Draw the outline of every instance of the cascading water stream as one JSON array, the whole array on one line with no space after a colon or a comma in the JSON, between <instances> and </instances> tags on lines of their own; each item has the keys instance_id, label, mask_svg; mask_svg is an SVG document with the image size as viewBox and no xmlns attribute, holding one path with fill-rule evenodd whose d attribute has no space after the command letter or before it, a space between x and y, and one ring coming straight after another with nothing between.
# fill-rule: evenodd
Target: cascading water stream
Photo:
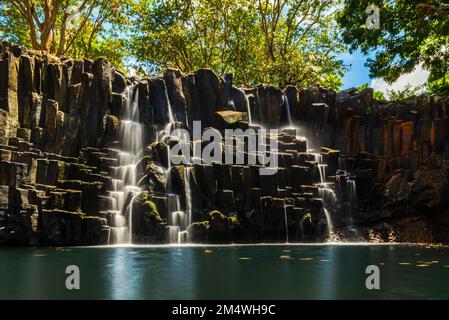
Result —
<instances>
[{"instance_id":1,"label":"cascading water stream","mask_svg":"<svg viewBox=\"0 0 449 320\"><path fill-rule=\"evenodd\" d=\"M113 169L113 189L109 193L113 200L110 212L112 215L110 238L109 243L114 244L132 243L132 204L135 197L140 193L140 189L137 185L136 169L136 165L140 158L143 147L142 138L143 134L142 127L139 121L138 91L135 85L128 86L124 93L124 97L125 101L123 114L120 123L120 128L123 150L118 152L118 166ZM126 206L125 202L132 194L132 201ZM128 223L126 218L128 216Z\"/></svg>"},{"instance_id":2,"label":"cascading water stream","mask_svg":"<svg viewBox=\"0 0 449 320\"><path fill-rule=\"evenodd\" d=\"M190 175L191 177L191 168L186 164L184 171L185 210L186 211L181 211L181 196L176 194L172 193L171 176L171 171L173 168L171 165L171 159L170 148L168 145L167 150L167 167L166 171L167 179L168 206L169 216L167 229L168 237L167 241L171 244L180 244L188 242L188 236L187 229L190 224L192 219L191 188ZM186 136L182 134L179 130L171 131L175 129L179 129L175 120L173 110L167 94L167 90L165 90L168 107L169 122L160 135L160 142L168 138L175 138L179 144L190 144Z\"/></svg>"},{"instance_id":3,"label":"cascading water stream","mask_svg":"<svg viewBox=\"0 0 449 320\"><path fill-rule=\"evenodd\" d=\"M187 166L184 171L185 175L184 180L185 178L185 198L186 202L185 207L186 205L186 210L187 228L192 222L192 204L191 183L191 170L192 168Z\"/></svg>"},{"instance_id":4,"label":"cascading water stream","mask_svg":"<svg viewBox=\"0 0 449 320\"><path fill-rule=\"evenodd\" d=\"M243 91L244 96L245 100L246 107L248 118L248 124L251 125L252 125L252 119L251 108L250 104L249 99L245 92Z\"/></svg>"},{"instance_id":5,"label":"cascading water stream","mask_svg":"<svg viewBox=\"0 0 449 320\"><path fill-rule=\"evenodd\" d=\"M334 233L334 226L333 226L331 217L329 211L324 206L323 210L325 214L327 222L328 232L328 237L330 238Z\"/></svg>"},{"instance_id":6,"label":"cascading water stream","mask_svg":"<svg viewBox=\"0 0 449 320\"><path fill-rule=\"evenodd\" d=\"M320 176L320 184L319 186L320 198L323 199L323 209L327 223L328 237L329 240L334 234L334 227L332 219L329 208L334 206L336 199L335 191L331 189L326 182L326 169L327 165L322 163L323 159L322 155L317 152L314 156L316 161Z\"/></svg>"},{"instance_id":7,"label":"cascading water stream","mask_svg":"<svg viewBox=\"0 0 449 320\"><path fill-rule=\"evenodd\" d=\"M349 225L353 227L354 223L352 215L352 204L354 204L356 200L357 197L356 192L356 184L354 179L348 179L346 183L346 190L348 197L348 201L351 205L350 206L350 212L348 222Z\"/></svg>"},{"instance_id":8,"label":"cascading water stream","mask_svg":"<svg viewBox=\"0 0 449 320\"><path fill-rule=\"evenodd\" d=\"M286 114L289 127L291 128L293 127L293 123L291 113L288 97L284 94L283 96L285 111L286 109Z\"/></svg>"},{"instance_id":9,"label":"cascading water stream","mask_svg":"<svg viewBox=\"0 0 449 320\"><path fill-rule=\"evenodd\" d=\"M285 199L284 200L283 206L284 208L284 221L285 225L286 239L286 243L290 242L289 241L289 237L288 222L287 211Z\"/></svg>"}]
</instances>

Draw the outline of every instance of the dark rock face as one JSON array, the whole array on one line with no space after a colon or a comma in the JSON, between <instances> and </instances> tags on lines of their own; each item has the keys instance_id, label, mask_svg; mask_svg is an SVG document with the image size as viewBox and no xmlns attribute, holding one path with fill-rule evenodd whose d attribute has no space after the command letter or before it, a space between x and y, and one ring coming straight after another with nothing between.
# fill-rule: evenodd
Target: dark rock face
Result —
<instances>
[{"instance_id":1,"label":"dark rock face","mask_svg":"<svg viewBox=\"0 0 449 320\"><path fill-rule=\"evenodd\" d=\"M147 192L144 192L134 199L130 213L132 220L133 243L161 243L164 241L165 231L165 224L162 219L157 206L153 199Z\"/></svg>"},{"instance_id":2,"label":"dark rock face","mask_svg":"<svg viewBox=\"0 0 449 320\"><path fill-rule=\"evenodd\" d=\"M113 184L132 181L128 172L119 183L113 177L126 148L122 141L124 113L130 103L137 103L142 131L142 150L135 171L136 184L142 191L140 196L124 198L126 222L131 228L133 243L166 243L173 211L172 192L179 197L179 210L191 212L190 226L185 226L189 241L206 243L322 241L326 236L331 217L336 238L378 241L449 242L449 187L448 96L419 97L399 102L382 103L373 99L373 91L352 89L338 92L314 86L302 89L289 85L283 90L265 84L242 90L233 85L232 75L218 76L208 68L186 75L175 69L166 70L162 77L128 78L103 58L93 61L56 58L41 52L29 51L3 43L0 58L0 245L50 245L54 246L107 244L111 233L111 204L114 200L109 193ZM198 163L169 167L168 151L180 138L171 136L159 137L165 127L191 129L194 121L201 121L203 128L212 127L223 135L225 129L239 129L278 128L292 125L301 129L283 129L277 134L278 146L274 151L280 162L274 175L260 175L258 163L212 164ZM246 142L233 140L232 156L254 157ZM189 150L203 146L205 141L197 140L188 145ZM299 136L309 137L316 153L308 152L308 142ZM242 150L237 150L237 142L244 146ZM220 147L222 157L226 150Z\"/></svg>"},{"instance_id":3,"label":"dark rock face","mask_svg":"<svg viewBox=\"0 0 449 320\"><path fill-rule=\"evenodd\" d=\"M253 114L253 119L256 123L260 123L268 128L278 128L281 117L281 107L283 103L283 94L282 90L275 88L271 86L259 85L257 88L257 106L255 111Z\"/></svg>"}]
</instances>

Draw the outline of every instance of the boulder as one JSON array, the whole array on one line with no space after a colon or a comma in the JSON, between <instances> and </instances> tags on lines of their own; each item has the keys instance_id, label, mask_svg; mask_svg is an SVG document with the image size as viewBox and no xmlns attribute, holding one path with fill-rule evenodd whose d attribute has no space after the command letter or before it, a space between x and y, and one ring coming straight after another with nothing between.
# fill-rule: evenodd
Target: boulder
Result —
<instances>
[{"instance_id":1,"label":"boulder","mask_svg":"<svg viewBox=\"0 0 449 320\"><path fill-rule=\"evenodd\" d=\"M246 112L243 112L228 110L224 111L217 111L215 114L214 127L218 129L235 129L237 128L246 129L244 124L241 122L248 122L248 116Z\"/></svg>"},{"instance_id":2,"label":"boulder","mask_svg":"<svg viewBox=\"0 0 449 320\"><path fill-rule=\"evenodd\" d=\"M189 240L194 243L203 243L207 241L207 238L209 226L209 221L204 221L200 222L195 222L190 225L187 229L188 235Z\"/></svg>"},{"instance_id":3,"label":"boulder","mask_svg":"<svg viewBox=\"0 0 449 320\"><path fill-rule=\"evenodd\" d=\"M82 216L82 238L81 240L83 244L88 245L92 245L107 244L107 237L105 237L104 228L106 224L106 219L97 217L89 216Z\"/></svg>"},{"instance_id":4,"label":"boulder","mask_svg":"<svg viewBox=\"0 0 449 320\"><path fill-rule=\"evenodd\" d=\"M82 243L82 226L83 214L78 212L72 212L55 209L51 210L42 209L41 214L41 223L39 229L42 233L44 244L56 246L78 245Z\"/></svg>"},{"instance_id":5,"label":"boulder","mask_svg":"<svg viewBox=\"0 0 449 320\"><path fill-rule=\"evenodd\" d=\"M165 224L160 215L157 207L151 196L146 192L142 192L139 196L135 197L131 205L133 209L129 212L130 216L127 218L132 220L131 224L132 226L133 241L139 243L161 243L164 241L165 229Z\"/></svg>"},{"instance_id":6,"label":"boulder","mask_svg":"<svg viewBox=\"0 0 449 320\"><path fill-rule=\"evenodd\" d=\"M284 102L283 97L283 91L272 86L258 85L257 88L257 94L258 106L254 113L252 113L253 121L259 123L267 128L278 128L281 118L282 110L281 108Z\"/></svg>"}]
</instances>

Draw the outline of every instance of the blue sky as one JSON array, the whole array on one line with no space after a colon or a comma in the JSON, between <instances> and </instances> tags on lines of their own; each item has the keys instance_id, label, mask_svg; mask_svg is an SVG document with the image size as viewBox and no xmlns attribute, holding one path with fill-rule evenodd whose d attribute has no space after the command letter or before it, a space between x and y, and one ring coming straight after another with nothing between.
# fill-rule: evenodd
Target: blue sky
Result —
<instances>
[{"instance_id":1,"label":"blue sky","mask_svg":"<svg viewBox=\"0 0 449 320\"><path fill-rule=\"evenodd\" d=\"M417 93L421 93L425 91L424 85L430 73L421 66L423 65L417 65L414 71L401 75L394 83L388 83L381 78L370 78L368 68L364 65L368 57L369 58L374 58L374 54L370 54L367 56L363 55L360 51L356 51L351 54L348 52L340 55L339 58L342 59L349 69L343 78L343 84L340 89L346 89L359 86L367 82L371 88L386 94L387 98L390 90L404 90L409 85L417 88Z\"/></svg>"},{"instance_id":2,"label":"blue sky","mask_svg":"<svg viewBox=\"0 0 449 320\"><path fill-rule=\"evenodd\" d=\"M343 76L343 85L340 89L346 89L359 86L365 83L371 84L371 80L369 76L369 70L364 65L366 61L369 56L365 56L358 50L351 54L348 52L341 55L339 58L342 59L349 69L347 73Z\"/></svg>"}]
</instances>

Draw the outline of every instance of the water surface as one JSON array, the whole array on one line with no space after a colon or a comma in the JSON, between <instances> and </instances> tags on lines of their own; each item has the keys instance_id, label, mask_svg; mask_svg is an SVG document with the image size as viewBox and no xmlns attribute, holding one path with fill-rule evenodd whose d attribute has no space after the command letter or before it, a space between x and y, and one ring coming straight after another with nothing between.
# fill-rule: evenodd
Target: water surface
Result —
<instances>
[{"instance_id":1,"label":"water surface","mask_svg":"<svg viewBox=\"0 0 449 320\"><path fill-rule=\"evenodd\" d=\"M301 299L398 299L413 298L434 299L449 298L449 247L429 248L407 245L258 245L250 246L130 247L49 248L28 248L0 249L0 299L7 299ZM68 265L78 265L81 276L81 290L67 290L65 286L66 277L65 270ZM365 286L365 270L368 265L379 265L381 290L367 290Z\"/></svg>"}]
</instances>

